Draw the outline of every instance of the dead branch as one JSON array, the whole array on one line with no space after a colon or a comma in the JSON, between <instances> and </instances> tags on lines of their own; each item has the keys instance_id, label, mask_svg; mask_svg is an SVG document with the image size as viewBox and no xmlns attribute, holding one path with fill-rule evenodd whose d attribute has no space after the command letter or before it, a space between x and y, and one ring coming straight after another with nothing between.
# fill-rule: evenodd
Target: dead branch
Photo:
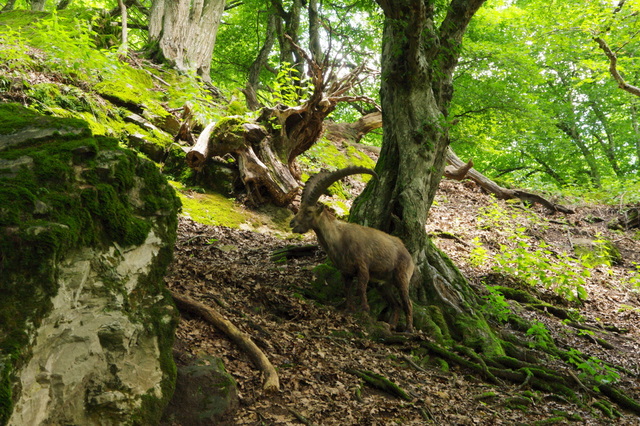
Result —
<instances>
[{"instance_id":1,"label":"dead branch","mask_svg":"<svg viewBox=\"0 0 640 426\"><path fill-rule=\"evenodd\" d=\"M174 291L171 291L174 300L180 310L195 314L211 324L221 331L233 341L242 350L247 353L252 361L263 373L263 390L266 392L279 391L279 378L275 369L263 352L255 345L249 336L240 330L213 308Z\"/></svg>"},{"instance_id":2,"label":"dead branch","mask_svg":"<svg viewBox=\"0 0 640 426\"><path fill-rule=\"evenodd\" d=\"M618 84L618 87L636 96L640 96L640 87L634 86L627 83L621 75L617 69L617 58L616 54L612 51L606 42L601 38L601 37L597 36L593 38L598 44L608 58L610 63L609 70L611 74Z\"/></svg>"},{"instance_id":3,"label":"dead branch","mask_svg":"<svg viewBox=\"0 0 640 426\"><path fill-rule=\"evenodd\" d=\"M208 124L199 136L196 143L186 155L186 161L189 166L190 167L196 170L201 170L209 154L209 140L216 123L214 122Z\"/></svg>"},{"instance_id":4,"label":"dead branch","mask_svg":"<svg viewBox=\"0 0 640 426\"><path fill-rule=\"evenodd\" d=\"M445 170L445 177L456 180L461 180L467 178L473 181L485 190L493 194L499 199L519 199L533 203L538 203L550 210L570 214L574 213L574 210L552 202L539 195L516 189L510 189L502 187L492 180L472 168L473 163L470 161L466 164L457 156L453 150L449 147L447 151L447 161L450 165Z\"/></svg>"}]
</instances>

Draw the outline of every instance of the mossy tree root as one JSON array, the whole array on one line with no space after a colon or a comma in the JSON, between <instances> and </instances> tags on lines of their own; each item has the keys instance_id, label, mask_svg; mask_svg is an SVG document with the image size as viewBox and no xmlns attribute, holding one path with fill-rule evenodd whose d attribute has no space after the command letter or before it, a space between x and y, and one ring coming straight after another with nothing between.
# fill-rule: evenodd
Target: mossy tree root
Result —
<instances>
[{"instance_id":1,"label":"mossy tree root","mask_svg":"<svg viewBox=\"0 0 640 426\"><path fill-rule=\"evenodd\" d=\"M469 368L492 383L500 383L500 379L523 385L528 385L535 389L564 396L569 400L579 405L584 405L575 390L584 390L585 386L580 382L542 365L538 362L534 363L528 362L508 356L487 357L481 354L474 353L470 348L461 352L472 360L470 360L432 342L422 342L421 346L437 356L464 367ZM590 388L597 390L621 407L636 414L640 414L640 403L631 398L618 388L608 384L597 384L592 380L588 380ZM567 353L556 349L554 352L567 362L568 357ZM613 411L597 405L596 407L609 416Z\"/></svg>"},{"instance_id":2,"label":"mossy tree root","mask_svg":"<svg viewBox=\"0 0 640 426\"><path fill-rule=\"evenodd\" d=\"M378 389L407 401L412 401L413 398L405 391L396 384L392 382L388 379L381 375L370 371L353 369L346 369L347 372L360 378L370 385L377 389Z\"/></svg>"},{"instance_id":3,"label":"mossy tree root","mask_svg":"<svg viewBox=\"0 0 640 426\"><path fill-rule=\"evenodd\" d=\"M600 392L604 394L621 407L631 411L640 416L640 403L630 398L623 392L611 385L605 384L601 384L599 387Z\"/></svg>"}]
</instances>

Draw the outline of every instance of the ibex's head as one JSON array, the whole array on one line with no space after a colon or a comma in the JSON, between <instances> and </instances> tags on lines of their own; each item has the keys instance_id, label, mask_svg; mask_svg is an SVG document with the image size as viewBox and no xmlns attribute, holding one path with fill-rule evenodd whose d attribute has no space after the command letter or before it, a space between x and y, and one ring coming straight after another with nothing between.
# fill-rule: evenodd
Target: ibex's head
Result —
<instances>
[{"instance_id":1,"label":"ibex's head","mask_svg":"<svg viewBox=\"0 0 640 426\"><path fill-rule=\"evenodd\" d=\"M312 229L323 212L325 207L319 204L316 204L320 197L331 184L349 175L365 173L370 174L377 178L377 174L372 170L364 167L354 166L337 170L333 172L321 172L311 177L306 183L302 193L300 209L290 223L293 232L298 233L304 233Z\"/></svg>"}]
</instances>

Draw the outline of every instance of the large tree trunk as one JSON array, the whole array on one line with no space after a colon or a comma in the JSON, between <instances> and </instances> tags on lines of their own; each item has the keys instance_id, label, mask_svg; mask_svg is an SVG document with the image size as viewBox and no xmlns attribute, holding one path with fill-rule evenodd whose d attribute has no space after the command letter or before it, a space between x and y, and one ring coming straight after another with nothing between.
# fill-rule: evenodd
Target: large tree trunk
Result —
<instances>
[{"instance_id":1,"label":"large tree trunk","mask_svg":"<svg viewBox=\"0 0 640 426\"><path fill-rule=\"evenodd\" d=\"M380 177L375 184L370 184L353 206L352 216L354 220L399 236L413 255L419 274L413 293L417 312L422 311L423 327L440 337L448 336L470 347L491 355L503 353L497 338L478 309L477 297L465 279L447 257L434 246L427 236L424 227L428 213L443 172L449 140L448 131L448 108L452 94L452 73L459 57L461 39L470 19L485 0L452 0L446 17L439 28L435 28L435 13L432 2L424 0L407 0L403 1L377 0L385 14L382 54L382 80L381 93L384 133L383 146L376 170Z\"/></svg>"},{"instance_id":2,"label":"large tree trunk","mask_svg":"<svg viewBox=\"0 0 640 426\"><path fill-rule=\"evenodd\" d=\"M156 59L168 61L181 71L194 71L206 81L210 81L210 65L220 20L225 4L225 0L154 0L151 9L149 23L150 55Z\"/></svg>"}]
</instances>

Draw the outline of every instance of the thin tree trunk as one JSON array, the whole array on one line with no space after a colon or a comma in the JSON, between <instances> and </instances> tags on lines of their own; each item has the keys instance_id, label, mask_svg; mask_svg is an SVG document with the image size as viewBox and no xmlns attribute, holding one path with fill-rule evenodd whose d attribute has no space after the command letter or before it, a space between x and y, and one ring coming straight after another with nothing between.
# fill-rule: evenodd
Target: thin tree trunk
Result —
<instances>
[{"instance_id":1,"label":"thin tree trunk","mask_svg":"<svg viewBox=\"0 0 640 426\"><path fill-rule=\"evenodd\" d=\"M2 9L3 12L13 10L15 3L16 0L8 0L7 2Z\"/></svg>"},{"instance_id":2,"label":"thin tree trunk","mask_svg":"<svg viewBox=\"0 0 640 426\"><path fill-rule=\"evenodd\" d=\"M268 18L265 36L265 40L261 49L256 58L250 66L246 85L243 91L245 95L248 109L255 111L262 106L257 98L257 92L259 84L259 79L260 73L267 63L268 57L274 45L277 27L278 16L274 13L271 13Z\"/></svg>"},{"instance_id":3,"label":"thin tree trunk","mask_svg":"<svg viewBox=\"0 0 640 426\"><path fill-rule=\"evenodd\" d=\"M593 185L597 187L601 187L601 178L597 162L593 154L584 141L582 136L576 127L574 123L561 122L555 125L565 133L578 148L582 154L585 160L589 170L589 176Z\"/></svg>"},{"instance_id":4,"label":"thin tree trunk","mask_svg":"<svg viewBox=\"0 0 640 426\"><path fill-rule=\"evenodd\" d=\"M323 60L322 50L320 44L320 19L318 11L318 4L317 0L308 0L309 33L309 47L312 57L316 63L320 64Z\"/></svg>"},{"instance_id":5,"label":"thin tree trunk","mask_svg":"<svg viewBox=\"0 0 640 426\"><path fill-rule=\"evenodd\" d=\"M594 136L598 141L616 176L623 177L615 153L615 140L613 135L611 132L607 117L599 107L595 101L591 101L591 108L601 125L606 135L606 141L597 133L597 129L594 129Z\"/></svg>"},{"instance_id":6,"label":"thin tree trunk","mask_svg":"<svg viewBox=\"0 0 640 426\"><path fill-rule=\"evenodd\" d=\"M56 10L60 11L62 10L64 10L68 7L71 2L71 0L61 0L56 7Z\"/></svg>"},{"instance_id":7,"label":"thin tree trunk","mask_svg":"<svg viewBox=\"0 0 640 426\"><path fill-rule=\"evenodd\" d=\"M122 40L120 48L118 50L119 55L126 56L128 52L128 37L127 20L128 22L127 8L123 0L118 0L118 4L120 9L121 17L121 23L122 21L121 30Z\"/></svg>"},{"instance_id":8,"label":"thin tree trunk","mask_svg":"<svg viewBox=\"0 0 640 426\"><path fill-rule=\"evenodd\" d=\"M31 5L31 10L34 11L44 11L46 0L32 0Z\"/></svg>"},{"instance_id":9,"label":"thin tree trunk","mask_svg":"<svg viewBox=\"0 0 640 426\"><path fill-rule=\"evenodd\" d=\"M638 109L637 102L632 102L631 107L631 114L632 122L634 133L634 138L636 153L636 158L640 159L640 128L638 114ZM640 175L640 167L636 165L636 173Z\"/></svg>"},{"instance_id":10,"label":"thin tree trunk","mask_svg":"<svg viewBox=\"0 0 640 426\"><path fill-rule=\"evenodd\" d=\"M297 77L302 78L304 75L304 67L305 63L302 56L295 46L299 44L298 40L300 27L302 0L292 0L290 9L286 11L281 0L271 0L272 4L278 12L281 19L284 23L284 27L281 23L277 26L277 34L280 47L280 64L288 63L297 70Z\"/></svg>"}]
</instances>

